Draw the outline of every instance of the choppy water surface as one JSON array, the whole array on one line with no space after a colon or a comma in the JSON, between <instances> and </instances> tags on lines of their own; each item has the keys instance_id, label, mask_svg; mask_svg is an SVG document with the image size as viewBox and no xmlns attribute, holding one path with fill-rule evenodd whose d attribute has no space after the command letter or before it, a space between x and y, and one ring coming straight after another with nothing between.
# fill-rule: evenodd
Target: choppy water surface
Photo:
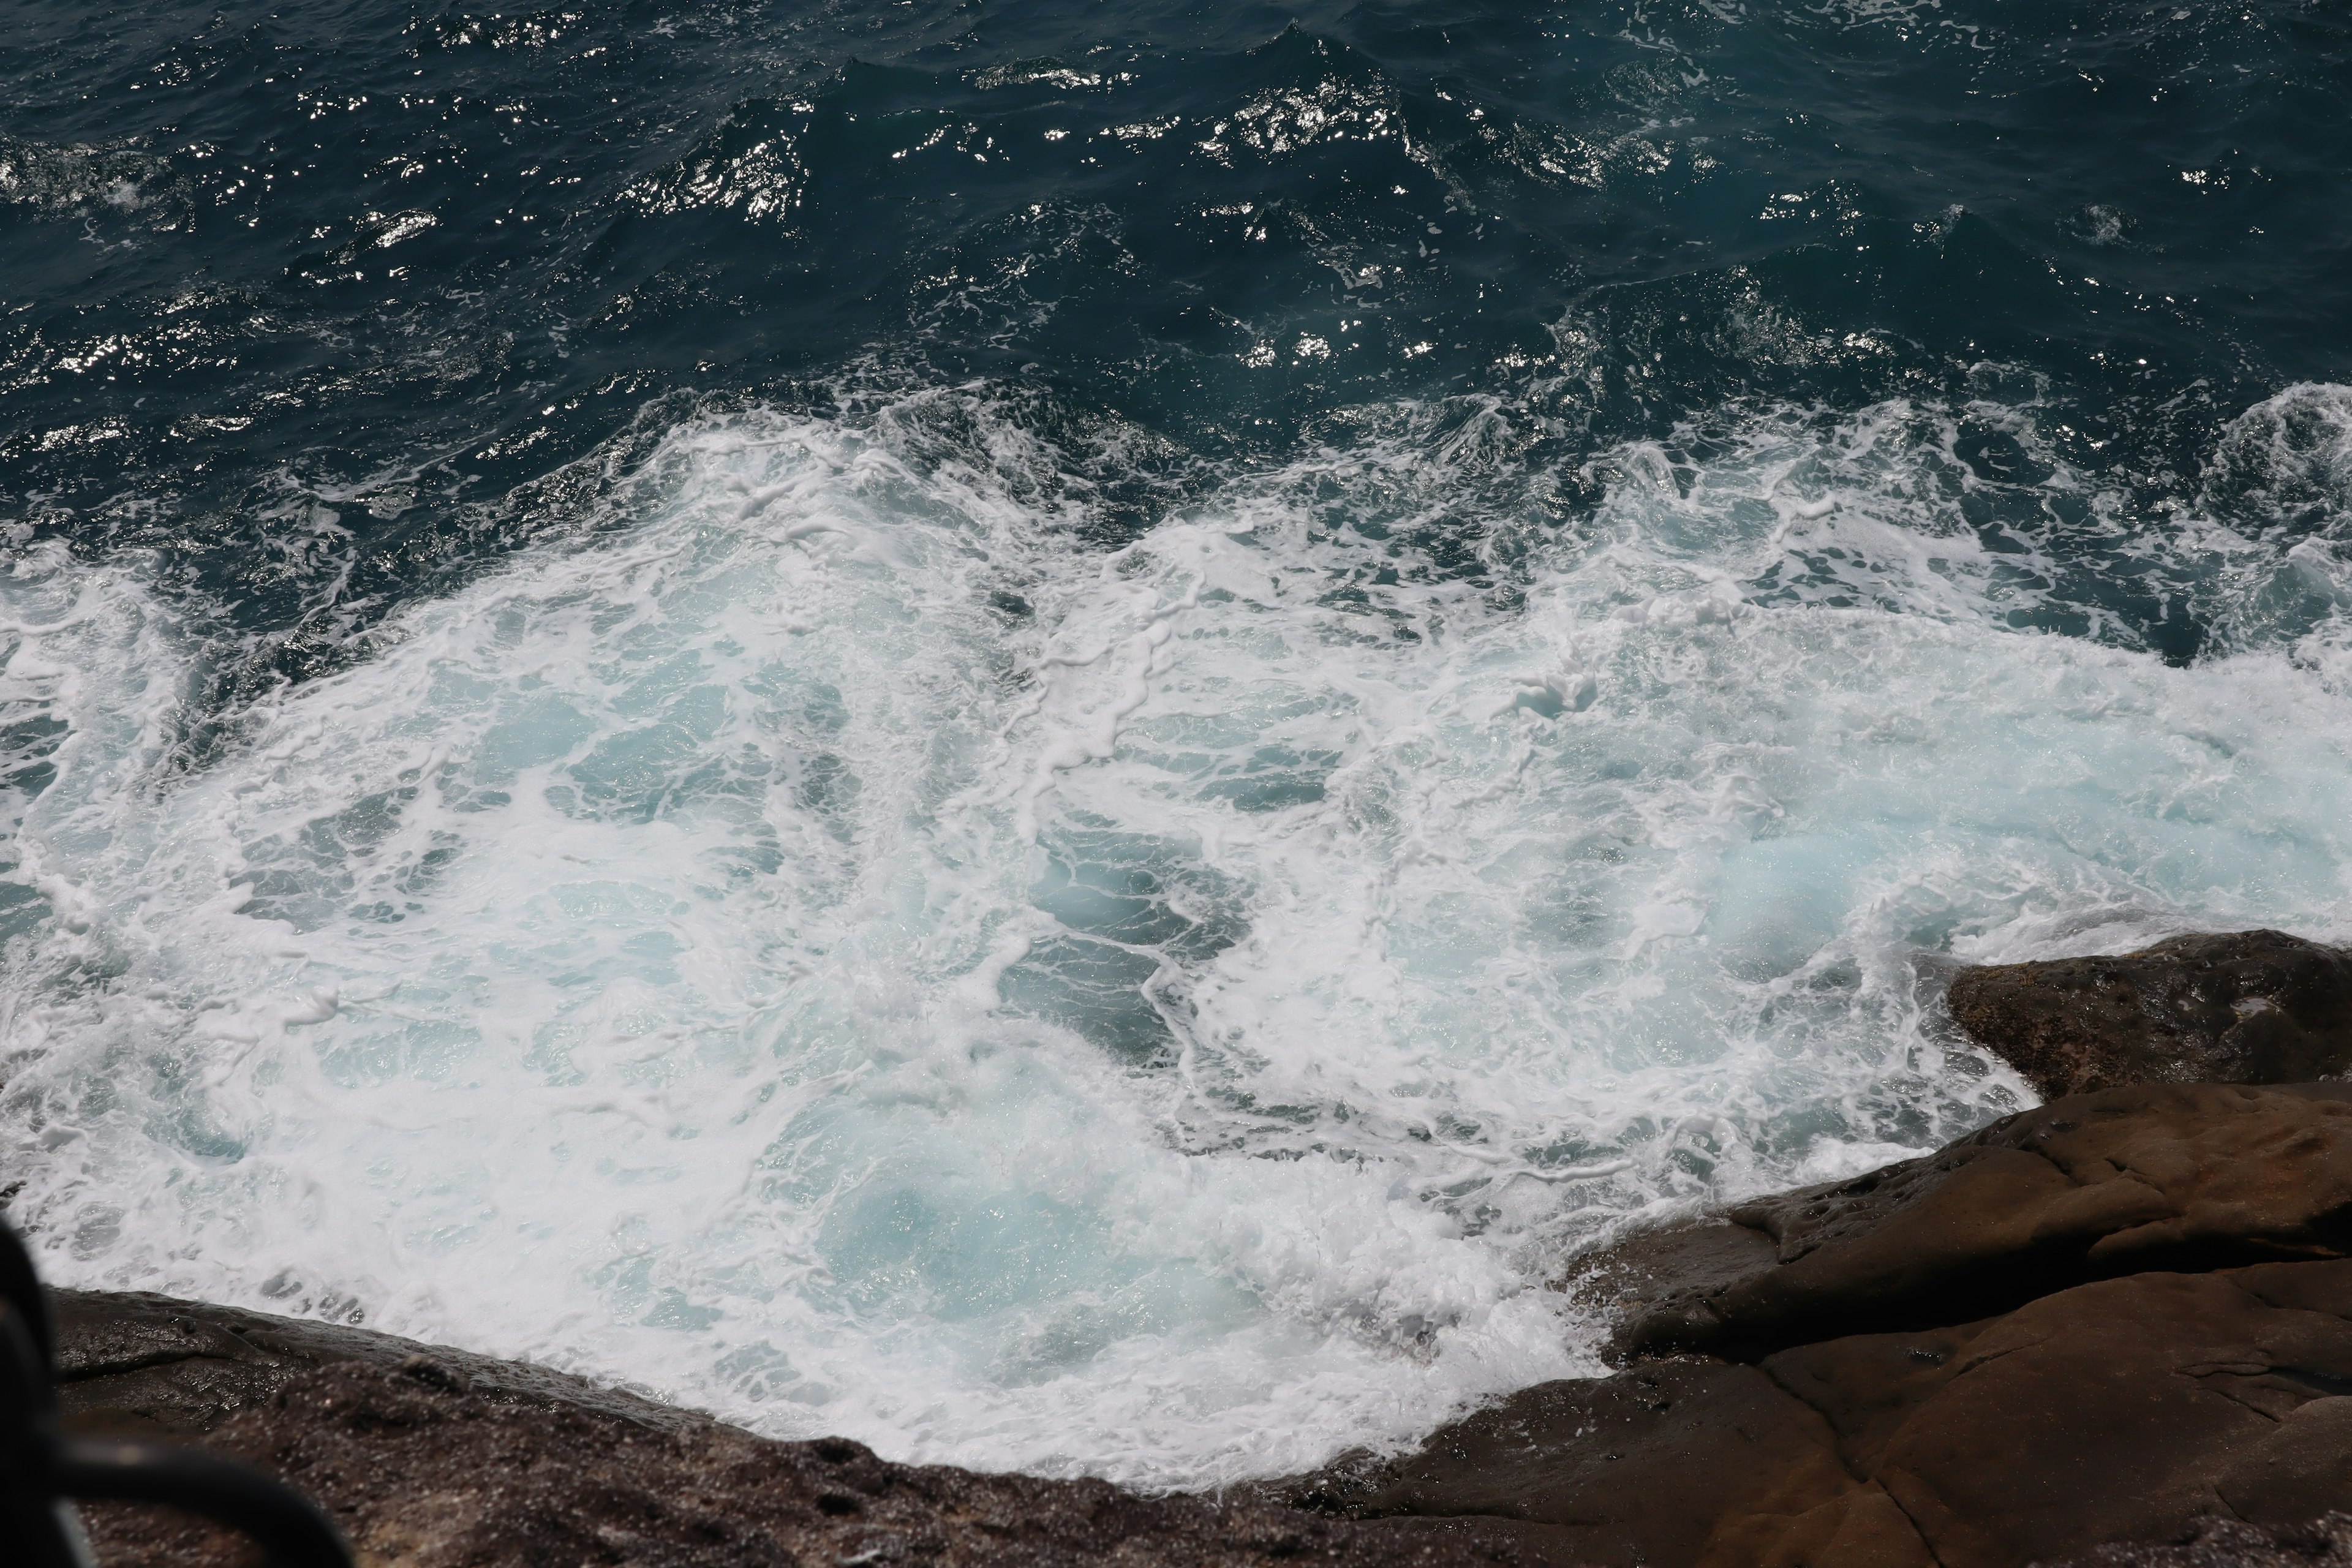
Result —
<instances>
[{"instance_id":1,"label":"choppy water surface","mask_svg":"<svg viewBox=\"0 0 2352 1568\"><path fill-rule=\"evenodd\" d=\"M1470 1399L1593 1365L1548 1275L1570 1248L1644 1213L1879 1164L2027 1102L2022 1084L1951 1035L1937 997L1954 963L2127 946L2182 927L2259 923L2344 937L2352 850L2352 23L2340 6L1937 4L1001 7L921 4L486 10L16 7L0 37L0 479L6 1181L56 1279L224 1298L551 1361L789 1435L846 1431L893 1455L1202 1485L1413 1438Z\"/></svg>"}]
</instances>

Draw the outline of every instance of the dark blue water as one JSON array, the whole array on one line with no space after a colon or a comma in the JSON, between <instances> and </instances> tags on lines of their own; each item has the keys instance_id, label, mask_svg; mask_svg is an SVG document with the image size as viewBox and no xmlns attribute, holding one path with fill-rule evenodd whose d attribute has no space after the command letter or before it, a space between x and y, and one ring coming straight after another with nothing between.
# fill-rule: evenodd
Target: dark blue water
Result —
<instances>
[{"instance_id":1,"label":"dark blue water","mask_svg":"<svg viewBox=\"0 0 2352 1568\"><path fill-rule=\"evenodd\" d=\"M1953 1029L1940 994L1956 963L2126 949L2180 930L2260 925L2352 939L2352 6L1841 0L1671 5L637 4L492 13L359 1L267 9L8 4L0 47L0 1194L60 1282L173 1290L539 1358L790 1435L847 1431L892 1455L1203 1485L1411 1442L1470 1401L1597 1365L1593 1324L1546 1286L1568 1255L1628 1224L1905 1158L2029 1101L2030 1088Z\"/></svg>"},{"instance_id":2,"label":"dark blue water","mask_svg":"<svg viewBox=\"0 0 2352 1568\"><path fill-rule=\"evenodd\" d=\"M1591 498L1577 466L1614 443L1760 397L1846 410L1893 395L1964 402L1973 366L2030 380L2056 453L2128 495L2142 527L2199 491L2218 426L2289 384L2352 376L2352 12L2325 0L2231 6L1836 0L1819 5L609 5L499 12L415 6L14 5L0 51L5 516L94 553L153 550L253 640L228 683L300 679L332 665L353 627L554 528L682 408L750 402L828 410L908 386L981 380L1023 397L1067 449L1092 528L1109 540L1146 528L1225 464L1347 439L1370 409L1412 399L1508 406L1503 443L1554 476L1543 502L1571 527ZM2169 658L2193 657L2210 630L2154 581L2081 588ZM1969 427L1955 447L1998 515L2037 473L2009 436ZM1087 440L1113 423L1150 458L1090 466Z\"/></svg>"}]
</instances>

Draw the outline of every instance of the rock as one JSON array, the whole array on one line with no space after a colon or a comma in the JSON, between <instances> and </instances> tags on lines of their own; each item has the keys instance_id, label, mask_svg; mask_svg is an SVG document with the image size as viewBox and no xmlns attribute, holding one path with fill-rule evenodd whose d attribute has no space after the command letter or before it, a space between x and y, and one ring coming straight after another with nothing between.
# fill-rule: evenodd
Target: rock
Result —
<instances>
[{"instance_id":1,"label":"rock","mask_svg":"<svg viewBox=\"0 0 2352 1568\"><path fill-rule=\"evenodd\" d=\"M1549 1563L1513 1521L1434 1520L1384 1526L1339 1521L1261 1502L1223 1505L1196 1498L1146 1499L1097 1480L1056 1480L887 1463L854 1441L772 1442L709 1421L657 1427L600 1409L555 1401L503 1399L449 1386L450 1379L350 1360L304 1369L214 1430L208 1445L280 1476L318 1500L342 1527L362 1568L538 1568L544 1564L628 1564L632 1568L883 1568L919 1563L945 1568L1076 1568L1113 1562L1139 1568L1263 1568L1318 1562L1392 1568L1538 1568ZM246 1543L181 1514L114 1505L82 1510L99 1560L110 1568L250 1568Z\"/></svg>"},{"instance_id":2,"label":"rock","mask_svg":"<svg viewBox=\"0 0 2352 1568\"><path fill-rule=\"evenodd\" d=\"M2266 1261L2352 1257L2352 1084L2266 1087L2143 1085L2067 1098L1999 1121L1932 1154L1859 1177L1731 1207L1722 1216L1634 1237L1584 1262L1570 1289L1620 1313L1613 1342L1621 1356L1690 1350L1748 1360L1802 1341L1970 1321L2084 1281L2152 1269L2200 1269Z\"/></svg>"},{"instance_id":3,"label":"rock","mask_svg":"<svg viewBox=\"0 0 2352 1568\"><path fill-rule=\"evenodd\" d=\"M345 1363L384 1368L429 1367L431 1375L493 1399L543 1407L579 1406L659 1430L708 1423L709 1417L551 1371L366 1331L145 1293L51 1291L62 1414L69 1429L121 1436L187 1436L209 1432L238 1411L262 1404L289 1384L319 1366Z\"/></svg>"},{"instance_id":4,"label":"rock","mask_svg":"<svg viewBox=\"0 0 2352 1568\"><path fill-rule=\"evenodd\" d=\"M1616 1313L1623 1340L1627 1325L1648 1315L1699 1312L1736 1284L1770 1273L1779 1264L1778 1245L1764 1227L1741 1224L1717 1215L1626 1235L1600 1251L1579 1258L1565 1285L1580 1304ZM1704 1324L1682 1334L1663 1324L1621 1348L1670 1352L1724 1338ZM1853 1184L1851 1181L1802 1190L1806 1192L1830 1192Z\"/></svg>"},{"instance_id":5,"label":"rock","mask_svg":"<svg viewBox=\"0 0 2352 1568\"><path fill-rule=\"evenodd\" d=\"M2135 953L1963 969L1951 983L1948 1000L1953 1017L1968 1034L2008 1061L2047 1099L2140 1082L2284 1083L2332 1077L2352 1069L2352 953L2272 931L2178 936Z\"/></svg>"},{"instance_id":6,"label":"rock","mask_svg":"<svg viewBox=\"0 0 2352 1568\"><path fill-rule=\"evenodd\" d=\"M1781 1351L1751 1366L1698 1356L1657 1363L1606 1379L1540 1384L1442 1430L1401 1460L1346 1464L1281 1492L1347 1517L1495 1515L1555 1529L1570 1562L1657 1568L2011 1568L2122 1541L2177 1539L2213 1517L2288 1527L2352 1502L2352 1260L2263 1265L2207 1274L2148 1273L2074 1287L1988 1320L1915 1332L1846 1336Z\"/></svg>"},{"instance_id":7,"label":"rock","mask_svg":"<svg viewBox=\"0 0 2352 1568\"><path fill-rule=\"evenodd\" d=\"M2267 1529L2221 1520L2204 1521L2184 1540L2158 1543L2117 1543L2098 1548L2060 1564L2045 1564L2040 1568L2352 1568L2352 1514L2333 1513L2305 1525Z\"/></svg>"},{"instance_id":8,"label":"rock","mask_svg":"<svg viewBox=\"0 0 2352 1568\"><path fill-rule=\"evenodd\" d=\"M1440 1430L1414 1456L1387 1463L1358 1459L1276 1490L1273 1495L1349 1518L1496 1515L1550 1528L1561 1561L1581 1565L1755 1563L1775 1561L1775 1549L1841 1544L1844 1561L1895 1568L1933 1568L1916 1534L1878 1489L1857 1483L1840 1461L1829 1424L1757 1368L1695 1357L1657 1363L1616 1377L1542 1384Z\"/></svg>"}]
</instances>

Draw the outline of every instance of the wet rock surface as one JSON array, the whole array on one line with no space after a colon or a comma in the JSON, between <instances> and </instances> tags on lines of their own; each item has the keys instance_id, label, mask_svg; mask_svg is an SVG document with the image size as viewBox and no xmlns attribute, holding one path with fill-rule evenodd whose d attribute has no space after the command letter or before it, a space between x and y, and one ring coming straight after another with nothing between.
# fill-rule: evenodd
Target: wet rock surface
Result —
<instances>
[{"instance_id":1,"label":"wet rock surface","mask_svg":"<svg viewBox=\"0 0 2352 1568\"><path fill-rule=\"evenodd\" d=\"M2153 1269L2204 1269L2261 1262L2352 1256L2352 1083L2268 1087L2145 1085L2068 1098L2000 1121L1932 1154L1858 1177L1730 1207L1720 1215L1634 1237L1578 1266L1570 1285L1582 1300L1614 1311L1620 1355L1698 1351L1748 1360L1805 1340L1969 1321L2090 1280Z\"/></svg>"},{"instance_id":2,"label":"wet rock surface","mask_svg":"<svg viewBox=\"0 0 2352 1568\"><path fill-rule=\"evenodd\" d=\"M292 1319L145 1293L51 1291L62 1414L70 1427L85 1432L126 1436L183 1437L209 1432L240 1411L266 1404L281 1389L316 1368L345 1363L394 1370L413 1363L431 1363L439 1378L497 1402L542 1408L576 1407L661 1430L706 1423L707 1417L554 1372L352 1327Z\"/></svg>"},{"instance_id":3,"label":"wet rock surface","mask_svg":"<svg viewBox=\"0 0 2352 1568\"><path fill-rule=\"evenodd\" d=\"M1256 1564L1320 1561L1418 1568L1547 1564L1538 1531L1501 1518L1354 1523L1275 1505L1142 1499L1100 1481L1065 1481L887 1463L856 1442L781 1443L561 1373L373 1332L150 1295L55 1291L61 1400L69 1429L114 1435L195 1438L292 1482L335 1515L366 1568L624 1563L647 1568L761 1568L795 1564ZM169 1510L98 1504L81 1510L102 1563L247 1568L259 1561L241 1539Z\"/></svg>"},{"instance_id":4,"label":"wet rock surface","mask_svg":"<svg viewBox=\"0 0 2352 1568\"><path fill-rule=\"evenodd\" d=\"M2093 1552L2206 1552L2206 1556L2112 1556L2112 1562L2202 1563L2328 1561L2313 1521L2352 1502L2352 1085L2144 1085L2070 1097L1997 1122L1927 1157L1625 1238L1576 1268L1568 1288L1616 1315L1619 1376L1533 1387L1440 1431L1412 1456L1348 1460L1269 1494L1351 1518L1496 1515L1547 1529L1547 1546L1579 1564L2015 1567Z\"/></svg>"},{"instance_id":5,"label":"wet rock surface","mask_svg":"<svg viewBox=\"0 0 2352 1568\"><path fill-rule=\"evenodd\" d=\"M1494 1514L1549 1527L1561 1561L1604 1565L2011 1568L2123 1540L2168 1540L2212 1518L2292 1528L2352 1500L2352 1261L2271 1264L2205 1274L2149 1273L2080 1286L1987 1320L1914 1332L1848 1336L1782 1350L1750 1365L1704 1356L1660 1361L1608 1379L1543 1384L1441 1431L1410 1457L1342 1464L1277 1494L1350 1518Z\"/></svg>"},{"instance_id":6,"label":"wet rock surface","mask_svg":"<svg viewBox=\"0 0 2352 1568\"><path fill-rule=\"evenodd\" d=\"M1827 1546L1843 1537L1850 1560L1899 1565L1928 1563L1914 1531L1879 1489L1858 1485L1840 1463L1830 1425L1757 1368L1696 1357L1661 1362L1613 1378L1542 1384L1439 1431L1416 1453L1389 1462L1357 1458L1272 1494L1350 1518L1494 1514L1546 1527L1558 1561L1580 1564L1761 1563L1774 1547Z\"/></svg>"},{"instance_id":7,"label":"wet rock surface","mask_svg":"<svg viewBox=\"0 0 2352 1568\"><path fill-rule=\"evenodd\" d=\"M2062 1563L2045 1564L2040 1568L2352 1568L2352 1515L2334 1513L2304 1525L2268 1529L2221 1520L2204 1521L2184 1539L2172 1542L2109 1544Z\"/></svg>"},{"instance_id":8,"label":"wet rock surface","mask_svg":"<svg viewBox=\"0 0 2352 1568\"><path fill-rule=\"evenodd\" d=\"M2272 931L2181 935L2132 954L1966 968L1954 978L1948 996L1951 1014L1963 1030L2013 1066L2048 1099L2140 1082L2284 1083L2323 1079L2352 1070L2352 953Z\"/></svg>"}]
</instances>

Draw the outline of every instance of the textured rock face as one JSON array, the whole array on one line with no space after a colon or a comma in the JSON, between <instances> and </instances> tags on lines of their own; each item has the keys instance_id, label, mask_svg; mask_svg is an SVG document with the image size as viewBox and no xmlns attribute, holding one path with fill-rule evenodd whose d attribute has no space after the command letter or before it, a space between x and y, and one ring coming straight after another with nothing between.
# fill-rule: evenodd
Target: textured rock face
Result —
<instances>
[{"instance_id":1,"label":"textured rock face","mask_svg":"<svg viewBox=\"0 0 2352 1568\"><path fill-rule=\"evenodd\" d=\"M2226 1563L2233 1551L2305 1552L2308 1521L2352 1506L2352 1084L2142 1086L2069 1098L1999 1122L1923 1160L1736 1207L1723 1215L1634 1237L1588 1261L1570 1288L1619 1313L1618 1352L1634 1365L1615 1378L1543 1384L1446 1428L1402 1460L1346 1462L1272 1494L1350 1517L1502 1516L1552 1533L1532 1538L1571 1563L1612 1565L2007 1568L2076 1556L2117 1541L2209 1555L2146 1562ZM2262 1531L2180 1544L2219 1521Z\"/></svg>"},{"instance_id":2,"label":"textured rock face","mask_svg":"<svg viewBox=\"0 0 2352 1568\"><path fill-rule=\"evenodd\" d=\"M421 1360L464 1389L500 1402L544 1408L578 1407L661 1430L702 1424L707 1417L553 1372L373 1332L147 1294L52 1291L61 1412L73 1429L112 1436L179 1437L207 1433L239 1411L265 1404L282 1388L315 1368L346 1362L391 1370Z\"/></svg>"},{"instance_id":3,"label":"textured rock face","mask_svg":"<svg viewBox=\"0 0 2352 1568\"><path fill-rule=\"evenodd\" d=\"M546 1372L375 1334L157 1298L59 1292L59 1352L69 1425L86 1430L205 1435L207 1445L289 1480L336 1517L365 1568L537 1568L542 1564L628 1564L635 1568L746 1568L1124 1564L1221 1568L1321 1562L1392 1568L1540 1568L1539 1531L1507 1520L1345 1521L1269 1504L1143 1499L1100 1481L1060 1481L886 1463L855 1442L781 1443ZM244 1541L171 1510L101 1504L81 1510L99 1559L110 1568L255 1568Z\"/></svg>"},{"instance_id":4,"label":"textured rock face","mask_svg":"<svg viewBox=\"0 0 2352 1568\"><path fill-rule=\"evenodd\" d=\"M2189 1538L2178 1542L2108 1545L2048 1568L2352 1568L2352 1515L2334 1513L2307 1525L2270 1531L2232 1521L2212 1521L2200 1526Z\"/></svg>"},{"instance_id":5,"label":"textured rock face","mask_svg":"<svg viewBox=\"0 0 2352 1568\"><path fill-rule=\"evenodd\" d=\"M1730 1208L1721 1219L1640 1236L1587 1263L1573 1288L1585 1299L1617 1310L1616 1346L1626 1354L1694 1350L1748 1358L1807 1339L1967 1321L2088 1280L2151 1269L2180 1269L2352 1255L2352 1084L2271 1087L2145 1085L2071 1098L1998 1121L1934 1154L1862 1176Z\"/></svg>"},{"instance_id":6,"label":"textured rock face","mask_svg":"<svg viewBox=\"0 0 2352 1568\"><path fill-rule=\"evenodd\" d=\"M1656 1363L1605 1380L1540 1384L1440 1432L1412 1457L1342 1467L1297 1485L1288 1495L1348 1516L1496 1514L1549 1527L1561 1561L1603 1565L1686 1564L1694 1568L2004 1568L2075 1554L2116 1539L2168 1540L2213 1518L2295 1527L2352 1499L2352 1260L2266 1265L2208 1274L2152 1273L2080 1286L1991 1319L1916 1332L1850 1336L1794 1347L1747 1365L1697 1356Z\"/></svg>"},{"instance_id":7,"label":"textured rock face","mask_svg":"<svg viewBox=\"0 0 2352 1568\"><path fill-rule=\"evenodd\" d=\"M2326 1078L2352 1070L2352 954L2273 931L2175 937L2136 953L1966 969L1951 984L1948 1006L1960 1027L2013 1066L2047 1098L2141 1082L2283 1083Z\"/></svg>"},{"instance_id":8,"label":"textured rock face","mask_svg":"<svg viewBox=\"0 0 2352 1568\"><path fill-rule=\"evenodd\" d=\"M1273 1494L1353 1518L1495 1514L1544 1527L1557 1562L1591 1565L1758 1563L1782 1560L1885 1563L1885 1568L1930 1568L1917 1534L1879 1488L1857 1483L1839 1461L1832 1432L1819 1412L1792 1398L1762 1370L1696 1356L1658 1363L1616 1377L1539 1384L1435 1434L1419 1452L1393 1461L1347 1461Z\"/></svg>"}]
</instances>

